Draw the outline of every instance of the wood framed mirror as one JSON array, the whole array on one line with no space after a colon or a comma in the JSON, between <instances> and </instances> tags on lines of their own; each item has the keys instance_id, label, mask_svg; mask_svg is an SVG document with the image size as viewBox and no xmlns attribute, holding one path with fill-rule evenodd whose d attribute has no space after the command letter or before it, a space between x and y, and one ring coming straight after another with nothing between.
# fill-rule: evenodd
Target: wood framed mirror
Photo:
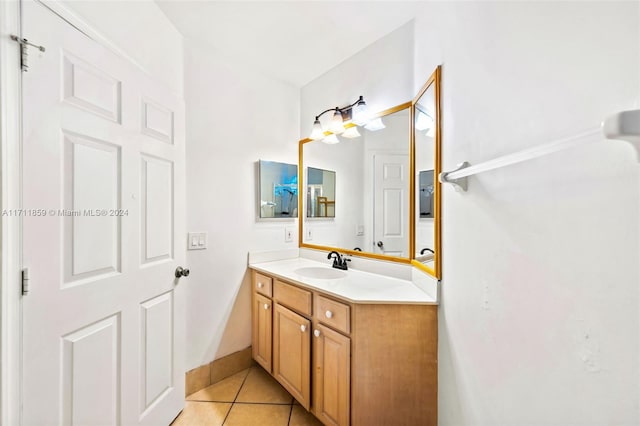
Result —
<instances>
[{"instance_id":1,"label":"wood framed mirror","mask_svg":"<svg viewBox=\"0 0 640 426\"><path fill-rule=\"evenodd\" d=\"M336 250L347 254L406 263L411 263L411 186L411 162L412 102L408 102L373 115L366 126L356 128L360 136L353 138L338 136L339 144L334 137L325 140L302 139L299 143L299 181L300 194L298 211L306 213L300 215L299 230L299 247L329 251ZM333 189L328 191L324 188L326 179ZM331 136L331 132L325 132L325 136Z\"/></svg>"},{"instance_id":2,"label":"wood framed mirror","mask_svg":"<svg viewBox=\"0 0 640 426\"><path fill-rule=\"evenodd\" d=\"M441 185L438 179L441 169L441 145L442 141L441 122L440 91L441 68L439 65L425 83L412 102L411 163L411 220L411 263L416 267L428 273L437 279L441 279Z\"/></svg>"}]
</instances>

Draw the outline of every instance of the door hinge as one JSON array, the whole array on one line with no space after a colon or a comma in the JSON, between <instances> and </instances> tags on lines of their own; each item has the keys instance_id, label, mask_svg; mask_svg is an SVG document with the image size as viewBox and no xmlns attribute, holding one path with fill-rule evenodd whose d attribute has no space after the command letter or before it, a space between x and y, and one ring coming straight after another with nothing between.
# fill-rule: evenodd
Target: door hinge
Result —
<instances>
[{"instance_id":1,"label":"door hinge","mask_svg":"<svg viewBox=\"0 0 640 426\"><path fill-rule=\"evenodd\" d=\"M45 52L45 47L34 44L28 41L27 39L21 38L15 35L10 35L11 39L19 43L20 47L21 55L21 69L24 73L28 71L28 46L36 47L40 52Z\"/></svg>"},{"instance_id":2,"label":"door hinge","mask_svg":"<svg viewBox=\"0 0 640 426\"><path fill-rule=\"evenodd\" d=\"M28 294L30 290L30 279L29 270L28 268L24 268L23 270L22 268L22 295L24 296L28 295Z\"/></svg>"}]
</instances>

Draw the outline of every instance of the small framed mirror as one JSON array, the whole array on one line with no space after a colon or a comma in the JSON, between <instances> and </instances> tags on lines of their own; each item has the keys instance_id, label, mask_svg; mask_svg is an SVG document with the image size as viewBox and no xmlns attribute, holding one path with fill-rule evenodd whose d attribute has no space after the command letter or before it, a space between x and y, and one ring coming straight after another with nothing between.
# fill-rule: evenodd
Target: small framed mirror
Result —
<instances>
[{"instance_id":1,"label":"small framed mirror","mask_svg":"<svg viewBox=\"0 0 640 426\"><path fill-rule=\"evenodd\" d=\"M413 226L411 250L412 254L412 264L438 279L441 277L440 220L440 184L437 178L440 172L441 132L440 87L440 67L438 67L429 78L412 103L412 151L413 163L412 190L413 195L411 208Z\"/></svg>"},{"instance_id":2,"label":"small framed mirror","mask_svg":"<svg viewBox=\"0 0 640 426\"><path fill-rule=\"evenodd\" d=\"M336 183L336 172L312 167L307 167L307 198L306 209L308 218L331 218L335 217Z\"/></svg>"},{"instance_id":3,"label":"small framed mirror","mask_svg":"<svg viewBox=\"0 0 640 426\"><path fill-rule=\"evenodd\" d=\"M259 160L259 218L294 218L298 216L298 165Z\"/></svg>"}]
</instances>

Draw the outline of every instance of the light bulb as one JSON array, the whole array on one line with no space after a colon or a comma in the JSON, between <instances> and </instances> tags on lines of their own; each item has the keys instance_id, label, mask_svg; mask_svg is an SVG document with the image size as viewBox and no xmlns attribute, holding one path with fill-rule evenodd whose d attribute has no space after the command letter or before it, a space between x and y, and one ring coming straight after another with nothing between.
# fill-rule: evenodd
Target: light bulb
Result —
<instances>
[{"instance_id":1,"label":"light bulb","mask_svg":"<svg viewBox=\"0 0 640 426\"><path fill-rule=\"evenodd\" d=\"M310 139L315 140L323 139L325 137L323 129L321 124L318 118L316 118L313 125L312 131L309 137Z\"/></svg>"},{"instance_id":2,"label":"light bulb","mask_svg":"<svg viewBox=\"0 0 640 426\"><path fill-rule=\"evenodd\" d=\"M335 134L341 134L345 130L341 112L336 107L336 109L332 118L329 125L329 131L330 131Z\"/></svg>"},{"instance_id":3,"label":"light bulb","mask_svg":"<svg viewBox=\"0 0 640 426\"><path fill-rule=\"evenodd\" d=\"M368 109L366 103L361 95L357 103L352 110L352 122L357 125L362 125L366 124L369 118Z\"/></svg>"}]
</instances>

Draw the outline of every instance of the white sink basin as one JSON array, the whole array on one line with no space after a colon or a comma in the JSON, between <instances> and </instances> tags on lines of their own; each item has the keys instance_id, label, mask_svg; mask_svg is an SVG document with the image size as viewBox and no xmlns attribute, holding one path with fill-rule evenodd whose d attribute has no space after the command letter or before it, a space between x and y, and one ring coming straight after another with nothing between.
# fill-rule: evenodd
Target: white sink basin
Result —
<instances>
[{"instance_id":1,"label":"white sink basin","mask_svg":"<svg viewBox=\"0 0 640 426\"><path fill-rule=\"evenodd\" d=\"M340 270L335 269L327 267L304 267L292 271L300 275L308 278L323 279L337 279L345 277L346 273Z\"/></svg>"}]
</instances>

